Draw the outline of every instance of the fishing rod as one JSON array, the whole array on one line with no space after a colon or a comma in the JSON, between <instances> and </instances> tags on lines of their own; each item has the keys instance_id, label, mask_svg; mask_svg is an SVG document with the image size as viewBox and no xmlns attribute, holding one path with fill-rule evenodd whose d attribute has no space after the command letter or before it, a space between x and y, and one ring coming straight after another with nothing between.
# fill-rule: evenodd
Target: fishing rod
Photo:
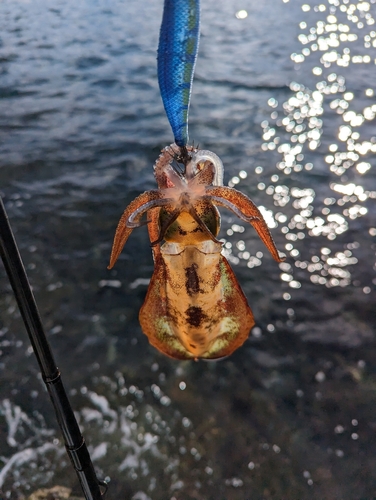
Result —
<instances>
[{"instance_id":1,"label":"fishing rod","mask_svg":"<svg viewBox=\"0 0 376 500\"><path fill-rule=\"evenodd\" d=\"M107 490L107 483L97 478L86 444L82 435L64 387L59 370L54 359L52 351L47 339L37 306L9 221L3 202L0 196L0 254L15 296L32 346L39 365L42 377L55 410L57 420L62 433L66 449L77 475L86 500L102 500ZM103 486L103 493L100 491Z\"/></svg>"}]
</instances>

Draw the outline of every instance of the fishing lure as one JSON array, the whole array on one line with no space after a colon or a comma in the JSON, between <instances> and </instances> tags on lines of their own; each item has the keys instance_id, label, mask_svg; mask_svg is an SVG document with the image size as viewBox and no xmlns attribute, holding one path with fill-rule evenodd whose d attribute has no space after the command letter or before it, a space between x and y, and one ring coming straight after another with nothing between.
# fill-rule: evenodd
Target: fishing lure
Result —
<instances>
[{"instance_id":1,"label":"fishing lure","mask_svg":"<svg viewBox=\"0 0 376 500\"><path fill-rule=\"evenodd\" d=\"M174 135L175 142L180 148L188 143L188 115L193 77L197 57L200 31L200 9L199 0L165 0L158 49L158 80L163 104Z\"/></svg>"},{"instance_id":2,"label":"fishing lure","mask_svg":"<svg viewBox=\"0 0 376 500\"><path fill-rule=\"evenodd\" d=\"M125 210L116 229L110 261L109 270L113 267L133 229L147 223L155 267L144 303L139 316L141 327L152 345L168 356L178 359L214 359L228 356L245 342L255 321L252 312L232 270L225 257L221 254L222 244L217 238L220 228L220 216L216 206L227 208L242 220L252 225L277 262L284 260L278 252L266 223L257 207L246 195L232 188L223 186L223 165L218 156L209 151L196 149L190 146L181 148L174 144L165 147L154 166L154 173L159 189L145 192L132 201ZM174 162L183 164L183 172L174 166ZM147 212L147 221L143 222L141 218Z\"/></svg>"}]
</instances>

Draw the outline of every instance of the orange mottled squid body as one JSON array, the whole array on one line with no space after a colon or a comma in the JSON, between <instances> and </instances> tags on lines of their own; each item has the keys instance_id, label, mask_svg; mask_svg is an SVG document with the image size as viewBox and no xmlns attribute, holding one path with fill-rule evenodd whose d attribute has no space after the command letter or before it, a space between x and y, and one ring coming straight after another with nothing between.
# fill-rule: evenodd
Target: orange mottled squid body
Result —
<instances>
[{"instance_id":1,"label":"orange mottled squid body","mask_svg":"<svg viewBox=\"0 0 376 500\"><path fill-rule=\"evenodd\" d=\"M188 147L180 148L173 144L164 148L154 167L154 173L159 189L145 192L132 201L125 210L119 222L114 239L109 268L113 267L133 229L144 224L140 219L147 212L147 220L155 267L146 298L139 315L141 327L152 345L168 356L178 359L214 359L228 356L245 342L254 323L253 314L230 266L221 252L222 244L217 239L220 227L220 216L216 206L226 207L244 221L252 225L277 262L284 260L278 252L266 223L256 205L245 195L235 189L223 186L223 166L221 160L212 152ZM183 169L175 168L174 164L183 165Z\"/></svg>"}]
</instances>

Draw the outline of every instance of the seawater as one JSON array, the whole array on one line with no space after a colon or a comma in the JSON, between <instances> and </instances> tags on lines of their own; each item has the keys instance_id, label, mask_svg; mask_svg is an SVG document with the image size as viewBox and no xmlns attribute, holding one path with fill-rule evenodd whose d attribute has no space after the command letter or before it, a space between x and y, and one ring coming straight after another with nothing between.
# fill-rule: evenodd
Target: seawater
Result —
<instances>
[{"instance_id":1,"label":"seawater","mask_svg":"<svg viewBox=\"0 0 376 500\"><path fill-rule=\"evenodd\" d=\"M58 365L100 477L111 477L109 498L157 499L336 498L373 497L375 480L374 418L375 294L375 196L376 107L375 88L376 7L374 1L351 3L345 0L254 2L250 1L202 2L202 34L190 115L190 140L218 154L225 164L225 182L249 195L264 213L279 249L288 255L280 266L270 258L252 228L223 211L221 232L225 250L258 321L247 342L233 356L217 363L178 362L164 357L148 345L136 318L154 268L145 228L134 231L113 271L106 270L116 223L126 205L141 192L156 186L151 168L161 148L173 141L159 94L156 77L156 51L163 1L28 1L8 0L0 3L1 42L0 47L0 188ZM0 486L3 498L22 499L36 489L62 483L80 493L4 270L0 269L0 325L0 427Z\"/></svg>"}]
</instances>

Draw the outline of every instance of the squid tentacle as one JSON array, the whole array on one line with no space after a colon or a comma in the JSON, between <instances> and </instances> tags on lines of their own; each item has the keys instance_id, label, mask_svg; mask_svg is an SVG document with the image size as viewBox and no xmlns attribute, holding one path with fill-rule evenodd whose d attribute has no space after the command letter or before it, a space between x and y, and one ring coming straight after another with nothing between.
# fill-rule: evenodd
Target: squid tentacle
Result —
<instances>
[{"instance_id":1,"label":"squid tentacle","mask_svg":"<svg viewBox=\"0 0 376 500\"><path fill-rule=\"evenodd\" d=\"M139 220L144 213L151 209L156 207L160 207L170 205L173 203L173 200L169 198L165 198L161 199L157 199L151 200L143 204L131 213L126 222L126 226L133 229L145 225L145 222L140 222Z\"/></svg>"},{"instance_id":2,"label":"squid tentacle","mask_svg":"<svg viewBox=\"0 0 376 500\"><path fill-rule=\"evenodd\" d=\"M193 153L191 160L188 164L186 168L186 173L188 178L194 178L198 174L199 170L197 167L198 163L209 162L213 165L214 169L214 176L211 183L215 186L223 186L223 175L224 169L223 164L220 158L214 153L210 151L206 150L198 150Z\"/></svg>"}]
</instances>

